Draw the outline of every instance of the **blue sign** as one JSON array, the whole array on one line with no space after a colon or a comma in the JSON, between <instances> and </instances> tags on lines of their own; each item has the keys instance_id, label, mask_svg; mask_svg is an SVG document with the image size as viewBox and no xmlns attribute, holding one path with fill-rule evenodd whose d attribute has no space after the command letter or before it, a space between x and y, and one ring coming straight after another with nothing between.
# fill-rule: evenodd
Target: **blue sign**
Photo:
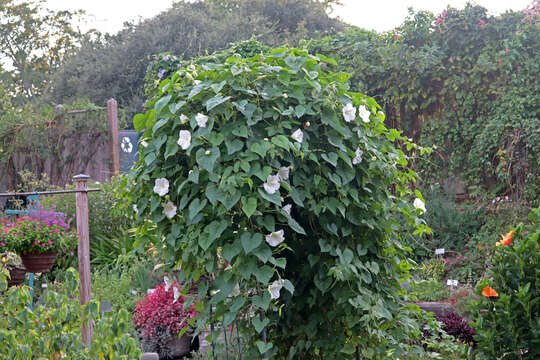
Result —
<instances>
[{"instance_id":1,"label":"blue sign","mask_svg":"<svg viewBox=\"0 0 540 360\"><path fill-rule=\"evenodd\" d=\"M139 136L135 130L120 130L119 133L120 155L120 171L125 173L130 171L132 167L138 160L138 151L139 149L138 144Z\"/></svg>"}]
</instances>

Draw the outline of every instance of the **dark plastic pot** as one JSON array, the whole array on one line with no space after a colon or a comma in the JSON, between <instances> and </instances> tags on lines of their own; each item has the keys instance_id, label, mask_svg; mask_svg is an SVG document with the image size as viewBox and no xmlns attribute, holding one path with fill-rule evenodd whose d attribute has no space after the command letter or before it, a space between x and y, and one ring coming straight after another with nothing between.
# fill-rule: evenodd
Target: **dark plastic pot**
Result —
<instances>
[{"instance_id":1,"label":"dark plastic pot","mask_svg":"<svg viewBox=\"0 0 540 360\"><path fill-rule=\"evenodd\" d=\"M8 281L8 286L14 286L22 284L24 282L26 273L26 269L22 267L15 267L9 269L10 274L10 278Z\"/></svg>"}]
</instances>

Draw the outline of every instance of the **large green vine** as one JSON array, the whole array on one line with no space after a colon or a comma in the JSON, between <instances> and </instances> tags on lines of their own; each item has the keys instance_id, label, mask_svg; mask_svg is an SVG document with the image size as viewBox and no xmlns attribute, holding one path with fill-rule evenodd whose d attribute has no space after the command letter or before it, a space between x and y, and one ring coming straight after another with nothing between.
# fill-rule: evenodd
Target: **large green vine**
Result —
<instances>
[{"instance_id":1,"label":"large green vine","mask_svg":"<svg viewBox=\"0 0 540 360\"><path fill-rule=\"evenodd\" d=\"M349 358L356 352L364 358L398 357L406 350L424 354L424 347L412 347L410 341L420 335L415 308L404 306L399 297L399 279L407 276L406 250L400 243L401 223L412 225L419 232L428 231L420 217L425 208L419 192L413 193L406 185L416 180L416 174L407 168L407 159L400 146L417 147L399 133L384 126L385 115L373 98L347 90L348 74L323 71L334 61L322 55L313 56L302 50L279 48L269 53L245 59L238 56L229 57L224 63L206 62L181 66L162 80L147 105L148 111L134 117L135 129L143 132L139 160L126 184L139 216L152 221L158 233L156 247L170 265L179 270L181 281L198 283L197 307L200 312L194 325L199 332L212 320L227 326L238 320L255 343L259 352L280 357L339 359ZM263 330L267 336L267 344L260 340Z\"/></svg>"}]
</instances>

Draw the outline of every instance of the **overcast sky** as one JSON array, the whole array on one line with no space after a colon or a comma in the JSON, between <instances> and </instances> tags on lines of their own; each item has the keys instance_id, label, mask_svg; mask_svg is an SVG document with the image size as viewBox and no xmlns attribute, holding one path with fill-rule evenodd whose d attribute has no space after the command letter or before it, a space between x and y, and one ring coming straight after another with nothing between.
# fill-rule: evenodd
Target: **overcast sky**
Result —
<instances>
[{"instance_id":1,"label":"overcast sky","mask_svg":"<svg viewBox=\"0 0 540 360\"><path fill-rule=\"evenodd\" d=\"M457 8L463 8L468 0L342 0L344 6L337 8L331 16L338 16L346 22L363 28L376 30L380 32L390 30L399 25L407 15L407 8L412 7L416 10L429 10L437 14L450 5ZM92 16L91 20L83 26L82 30L85 31L91 28L95 28L100 31L114 33L120 30L125 21L151 17L169 8L175 0L47 0L48 7L55 10L68 9L82 9ZM475 3L488 9L491 14L499 14L508 10L522 10L532 3L532 0L476 0Z\"/></svg>"}]
</instances>

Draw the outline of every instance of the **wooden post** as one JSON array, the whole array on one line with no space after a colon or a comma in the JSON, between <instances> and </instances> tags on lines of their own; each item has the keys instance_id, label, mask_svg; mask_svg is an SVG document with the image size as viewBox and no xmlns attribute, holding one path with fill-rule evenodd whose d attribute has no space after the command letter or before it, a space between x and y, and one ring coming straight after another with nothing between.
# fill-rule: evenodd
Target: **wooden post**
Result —
<instances>
[{"instance_id":1,"label":"wooden post","mask_svg":"<svg viewBox=\"0 0 540 360\"><path fill-rule=\"evenodd\" d=\"M87 183L90 176L80 174L73 177L77 190L84 190L76 193L76 212L77 232L79 237L78 252L78 261L80 284L80 304L83 305L90 301L91 297L90 257L89 240L89 222L88 218L89 214L88 201ZM83 318L82 333L82 339L85 344L90 344L93 331L93 324L89 321L87 325Z\"/></svg>"},{"instance_id":2,"label":"wooden post","mask_svg":"<svg viewBox=\"0 0 540 360\"><path fill-rule=\"evenodd\" d=\"M107 102L107 111L108 123L111 139L111 149L112 171L112 175L115 176L119 174L120 170L120 154L119 143L118 120L118 110L117 101L111 98Z\"/></svg>"}]
</instances>

